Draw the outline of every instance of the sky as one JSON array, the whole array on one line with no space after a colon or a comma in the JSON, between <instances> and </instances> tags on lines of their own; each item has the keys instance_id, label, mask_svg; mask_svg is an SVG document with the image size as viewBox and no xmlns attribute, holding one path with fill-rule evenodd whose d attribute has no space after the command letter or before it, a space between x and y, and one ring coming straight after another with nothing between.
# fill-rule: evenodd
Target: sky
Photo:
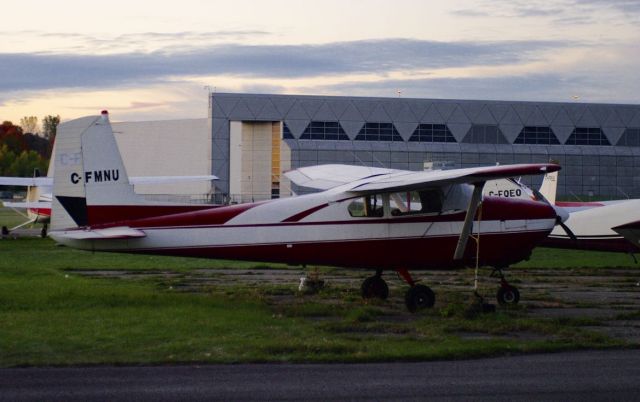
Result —
<instances>
[{"instance_id":1,"label":"sky","mask_svg":"<svg viewBox=\"0 0 640 402\"><path fill-rule=\"evenodd\" d=\"M0 26L0 121L10 120L17 124L22 116L60 115L63 121L108 110L114 121L132 121L207 117L207 92L234 92L459 99L479 99L640 104L640 0L450 0L446 1L408 0L244 0L222 1L188 0L161 2L111 0L107 2L22 0L3 3L3 22Z\"/></svg>"}]
</instances>

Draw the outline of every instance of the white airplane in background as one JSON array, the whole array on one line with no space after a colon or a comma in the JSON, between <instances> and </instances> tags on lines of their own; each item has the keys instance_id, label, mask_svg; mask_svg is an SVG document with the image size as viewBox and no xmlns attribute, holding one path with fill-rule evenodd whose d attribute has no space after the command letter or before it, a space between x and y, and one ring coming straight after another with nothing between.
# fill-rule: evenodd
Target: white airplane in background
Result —
<instances>
[{"instance_id":1,"label":"white airplane in background","mask_svg":"<svg viewBox=\"0 0 640 402\"><path fill-rule=\"evenodd\" d=\"M528 257L535 246L548 236L559 218L553 206L541 202L481 196L486 180L524 175L543 174L561 169L556 164L529 164L496 166L443 171L420 172L342 165L327 165L301 168L285 174L297 185L323 190L312 194L259 202L216 207L187 213L176 210L153 211L147 202L136 194L129 182L106 113L73 121L58 129L58 151L61 155L81 153L81 157L71 164L56 163L54 179L53 220L54 229L49 235L61 244L85 250L153 254L286 263L303 265L312 264L369 269L377 273L362 283L363 297L387 298L388 287L382 276L383 270L395 270L410 286L405 298L408 309L412 311L433 306L436 297L430 287L415 283L408 270L451 269L477 265L492 266L499 270ZM503 278L496 298L503 304L519 302L519 292ZM111 179L99 181L92 179L99 172L111 172ZM72 224L62 228L57 222L62 219ZM72 179L77 176L90 178L77 182Z\"/></svg>"},{"instance_id":2,"label":"white airplane in background","mask_svg":"<svg viewBox=\"0 0 640 402\"><path fill-rule=\"evenodd\" d=\"M485 187L485 194L510 198L520 198L538 200L542 200L555 206L559 214L563 214L568 217L556 227L542 245L556 248L622 252L631 254L640 251L640 199L617 200L590 202L573 202L557 201L556 196L558 172L553 172L545 175L539 191L534 190L512 179L490 182Z\"/></svg>"},{"instance_id":3,"label":"white airplane in background","mask_svg":"<svg viewBox=\"0 0 640 402\"><path fill-rule=\"evenodd\" d=\"M47 227L50 221L51 212L52 182L52 178L40 177L39 172L36 170L33 177L29 178L17 177L0 177L0 186L27 187L27 194L25 202L15 202L7 201L1 202L2 206L13 209L28 220L10 229L5 226L2 227L2 235L7 235L12 231L31 224L42 224L41 236L46 237L47 231Z\"/></svg>"},{"instance_id":4,"label":"white airplane in background","mask_svg":"<svg viewBox=\"0 0 640 402\"><path fill-rule=\"evenodd\" d=\"M543 245L547 246L561 248L606 251L632 253L640 251L640 199L616 200L592 202L564 202L555 200L557 181L557 173L545 176L540 192L548 201L565 210L569 213L568 219L563 223L568 230L562 230L554 229Z\"/></svg>"}]
</instances>

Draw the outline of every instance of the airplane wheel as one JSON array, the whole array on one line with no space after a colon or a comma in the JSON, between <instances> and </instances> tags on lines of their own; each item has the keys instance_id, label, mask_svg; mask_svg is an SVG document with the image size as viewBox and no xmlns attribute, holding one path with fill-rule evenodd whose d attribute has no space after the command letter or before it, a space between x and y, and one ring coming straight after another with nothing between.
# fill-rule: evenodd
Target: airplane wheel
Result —
<instances>
[{"instance_id":1,"label":"airplane wheel","mask_svg":"<svg viewBox=\"0 0 640 402\"><path fill-rule=\"evenodd\" d=\"M426 308L432 308L435 302L435 296L433 292L429 287L422 285L416 285L407 290L405 298L405 302L407 307L409 311L413 313Z\"/></svg>"},{"instance_id":2,"label":"airplane wheel","mask_svg":"<svg viewBox=\"0 0 640 402\"><path fill-rule=\"evenodd\" d=\"M498 289L497 294L497 300L500 305L516 305L519 301L520 297L519 292L517 288L512 286L503 286Z\"/></svg>"},{"instance_id":3,"label":"airplane wheel","mask_svg":"<svg viewBox=\"0 0 640 402\"><path fill-rule=\"evenodd\" d=\"M377 298L384 300L388 298L389 291L387 283L381 277L376 275L368 278L363 281L361 288L362 292L362 296L364 299Z\"/></svg>"},{"instance_id":4,"label":"airplane wheel","mask_svg":"<svg viewBox=\"0 0 640 402\"><path fill-rule=\"evenodd\" d=\"M47 227L45 224L41 230L41 238L46 238L47 236Z\"/></svg>"}]
</instances>

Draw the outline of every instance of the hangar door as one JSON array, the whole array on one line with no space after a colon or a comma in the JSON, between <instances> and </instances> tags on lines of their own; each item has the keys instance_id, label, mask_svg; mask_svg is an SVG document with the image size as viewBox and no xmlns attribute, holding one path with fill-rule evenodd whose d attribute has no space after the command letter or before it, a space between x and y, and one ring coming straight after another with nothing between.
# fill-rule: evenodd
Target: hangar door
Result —
<instances>
[{"instance_id":1,"label":"hangar door","mask_svg":"<svg viewBox=\"0 0 640 402\"><path fill-rule=\"evenodd\" d=\"M282 171L290 168L290 153L287 146L282 141L282 122L261 122L231 121L230 125L229 182L229 195L233 203L250 202L280 197Z\"/></svg>"}]
</instances>

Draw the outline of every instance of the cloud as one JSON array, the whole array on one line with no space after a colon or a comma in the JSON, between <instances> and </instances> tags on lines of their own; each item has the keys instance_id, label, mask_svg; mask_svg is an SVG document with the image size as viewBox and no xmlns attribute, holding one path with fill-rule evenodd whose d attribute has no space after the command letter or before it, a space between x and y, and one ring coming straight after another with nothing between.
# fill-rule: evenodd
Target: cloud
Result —
<instances>
[{"instance_id":1,"label":"cloud","mask_svg":"<svg viewBox=\"0 0 640 402\"><path fill-rule=\"evenodd\" d=\"M545 1L527 0L485 0L475 4L475 8L458 9L451 12L454 16L473 17L502 17L506 18L553 17L566 11L565 5L561 3L555 2L551 4Z\"/></svg>"},{"instance_id":2,"label":"cloud","mask_svg":"<svg viewBox=\"0 0 640 402\"><path fill-rule=\"evenodd\" d=\"M253 30L184 31L176 32L145 32L114 35L99 35L79 33L59 32L46 32L34 30L22 30L20 31L0 31L1 35L8 41L13 40L21 42L24 47L38 49L42 53L58 54L65 53L96 55L136 53L149 53L161 51L172 52L179 50L183 51L209 47L215 44L253 41L272 35L269 31Z\"/></svg>"},{"instance_id":3,"label":"cloud","mask_svg":"<svg viewBox=\"0 0 640 402\"><path fill-rule=\"evenodd\" d=\"M626 14L640 14L640 3L636 0L575 0L575 4L580 4L594 6L598 8L608 8L617 10L622 12Z\"/></svg>"},{"instance_id":4,"label":"cloud","mask_svg":"<svg viewBox=\"0 0 640 402\"><path fill-rule=\"evenodd\" d=\"M20 53L0 54L0 91L11 91L62 88L93 88L156 83L185 76L224 75L271 78L297 78L332 75L369 73L382 74L393 71L404 71L474 66L492 66L519 63L535 59L544 51L564 48L576 44L562 41L447 42L440 42L403 39L385 39L332 43L320 45L239 45L223 44L186 51L158 51L150 53L135 52L119 54L90 55L82 54L24 54Z\"/></svg>"},{"instance_id":5,"label":"cloud","mask_svg":"<svg viewBox=\"0 0 640 402\"><path fill-rule=\"evenodd\" d=\"M540 18L547 19L554 24L571 25L580 25L591 24L604 21L621 22L621 13L622 19L632 23L640 18L640 2L636 0L563 0L552 2L544 0L486 0L475 4L475 8L458 9L451 12L454 16L482 18L490 17L513 18ZM612 10L615 14L603 13Z\"/></svg>"}]
</instances>

